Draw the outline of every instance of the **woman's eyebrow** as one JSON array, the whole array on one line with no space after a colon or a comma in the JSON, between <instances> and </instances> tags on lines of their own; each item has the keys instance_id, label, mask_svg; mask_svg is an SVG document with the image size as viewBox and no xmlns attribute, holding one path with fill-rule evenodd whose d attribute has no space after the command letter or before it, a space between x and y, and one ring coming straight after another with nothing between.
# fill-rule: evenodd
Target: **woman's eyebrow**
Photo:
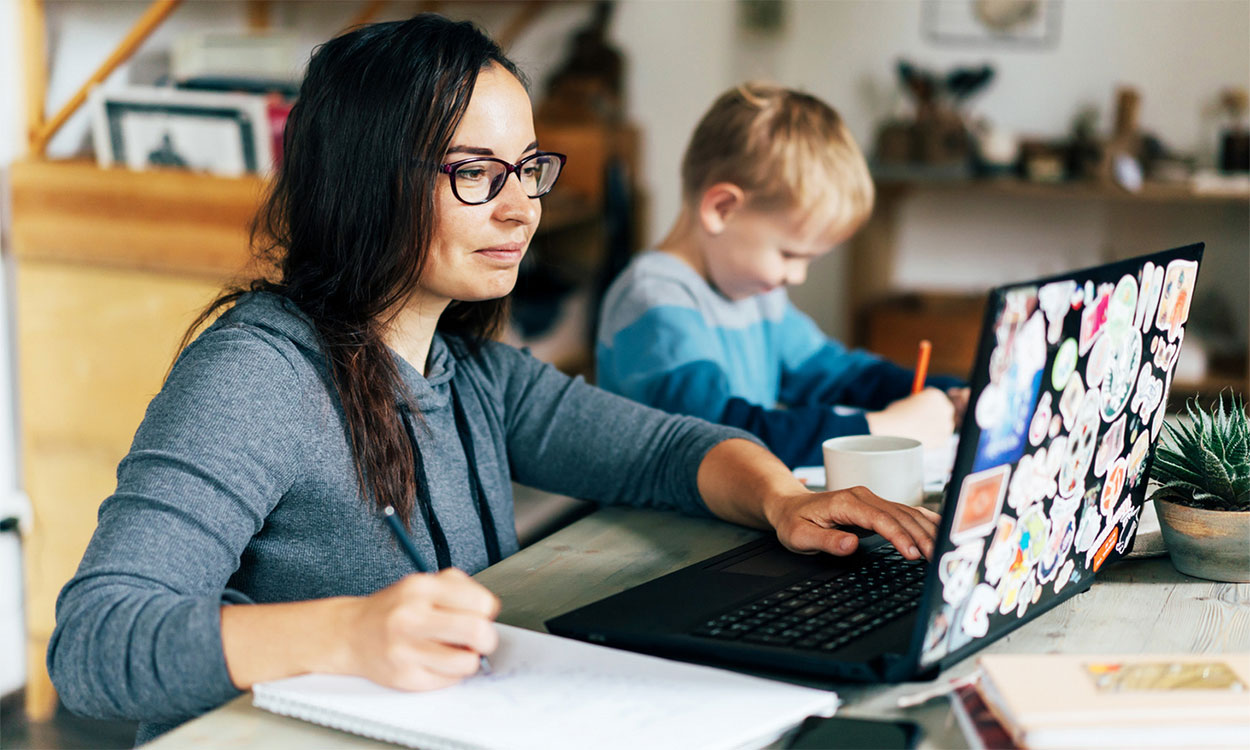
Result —
<instances>
[{"instance_id":1,"label":"woman's eyebrow","mask_svg":"<svg viewBox=\"0 0 1250 750\"><path fill-rule=\"evenodd\" d=\"M492 149L480 147L453 145L447 151L448 154L453 153L461 153L473 155L488 156L494 156L495 152ZM538 141L535 140L523 149L523 153L538 149Z\"/></svg>"}]
</instances>

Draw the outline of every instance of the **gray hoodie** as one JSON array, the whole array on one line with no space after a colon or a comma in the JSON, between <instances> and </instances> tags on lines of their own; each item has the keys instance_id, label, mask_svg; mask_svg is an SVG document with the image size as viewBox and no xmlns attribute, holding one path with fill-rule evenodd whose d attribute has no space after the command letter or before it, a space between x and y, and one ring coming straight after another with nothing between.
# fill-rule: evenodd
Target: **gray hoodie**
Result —
<instances>
[{"instance_id":1,"label":"gray hoodie","mask_svg":"<svg viewBox=\"0 0 1250 750\"><path fill-rule=\"evenodd\" d=\"M48 649L48 671L66 706L82 715L143 721L136 741L145 741L236 696L223 655L219 609L223 603L267 603L373 593L414 570L380 516L359 493L341 411L311 324L290 301L260 292L243 298L183 352L159 394L151 402L128 454L118 466L118 488L100 506L97 527L77 572L57 598L57 625ZM439 334L432 343L426 376L394 357L421 417L407 414L428 478L432 510L446 537L452 564L472 574L488 565L483 526L472 499L468 466L448 398L453 379L467 418L478 474L503 556L517 551L510 480L549 491L613 504L668 508L707 516L695 482L698 464L714 444L746 433L656 411L596 389L508 346L488 342L477 355L461 355ZM427 570L437 569L433 543L420 513L414 512L411 534Z\"/></svg>"}]
</instances>

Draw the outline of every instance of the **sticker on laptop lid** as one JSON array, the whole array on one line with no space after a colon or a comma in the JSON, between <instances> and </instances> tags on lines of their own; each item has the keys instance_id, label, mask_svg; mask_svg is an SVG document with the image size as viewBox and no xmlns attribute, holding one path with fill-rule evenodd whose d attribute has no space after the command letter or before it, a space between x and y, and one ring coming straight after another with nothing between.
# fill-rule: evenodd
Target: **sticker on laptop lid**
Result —
<instances>
[{"instance_id":1,"label":"sticker on laptop lid","mask_svg":"<svg viewBox=\"0 0 1250 750\"><path fill-rule=\"evenodd\" d=\"M1073 427L1078 411L1084 397L1085 390L1080 373L1074 373L1067 382L1059 402L1059 412L1062 418L1064 429L1071 431Z\"/></svg>"},{"instance_id":2,"label":"sticker on laptop lid","mask_svg":"<svg viewBox=\"0 0 1250 750\"><path fill-rule=\"evenodd\" d=\"M1107 312L1107 323L1131 327L1137 309L1138 293L1138 285L1136 277L1131 274L1125 274L1117 283L1111 297Z\"/></svg>"},{"instance_id":3,"label":"sticker on laptop lid","mask_svg":"<svg viewBox=\"0 0 1250 750\"><path fill-rule=\"evenodd\" d=\"M1138 376L1137 385L1130 406L1130 411L1141 416L1143 422L1148 422L1154 411L1162 402L1163 380L1155 376L1150 363L1143 363Z\"/></svg>"},{"instance_id":4,"label":"sticker on laptop lid","mask_svg":"<svg viewBox=\"0 0 1250 750\"><path fill-rule=\"evenodd\" d=\"M1114 288L1112 284L1104 284L1097 287L1097 296L1092 301L1089 296L1089 290L1093 288L1088 282L1086 288L1087 292L1086 305L1082 312L1079 333L1079 352L1082 356L1089 352L1102 330L1107 321L1107 314L1111 299L1111 293Z\"/></svg>"},{"instance_id":5,"label":"sticker on laptop lid","mask_svg":"<svg viewBox=\"0 0 1250 750\"><path fill-rule=\"evenodd\" d=\"M1102 336L1092 349L1086 362L1085 375L1086 386L1091 389L1101 385L1109 367L1112 343L1107 337Z\"/></svg>"},{"instance_id":6,"label":"sticker on laptop lid","mask_svg":"<svg viewBox=\"0 0 1250 750\"><path fill-rule=\"evenodd\" d=\"M1164 267L1156 266L1151 262L1147 262L1143 269L1138 302L1138 308L1134 320L1134 326L1144 334L1148 332L1150 328L1154 323L1155 314L1158 306L1164 273Z\"/></svg>"},{"instance_id":7,"label":"sticker on laptop lid","mask_svg":"<svg viewBox=\"0 0 1250 750\"><path fill-rule=\"evenodd\" d=\"M1069 558L1063 564L1059 570L1054 582L1053 589L1055 594L1059 594L1062 589L1066 586L1071 579L1075 564L1073 560Z\"/></svg>"},{"instance_id":8,"label":"sticker on laptop lid","mask_svg":"<svg viewBox=\"0 0 1250 750\"><path fill-rule=\"evenodd\" d=\"M1037 576L1039 583L1046 583L1053 579L1057 574L1059 567L1066 558L1075 537L1075 519L1071 515L1052 519L1052 524L1045 548L1037 567Z\"/></svg>"},{"instance_id":9,"label":"sticker on laptop lid","mask_svg":"<svg viewBox=\"0 0 1250 750\"><path fill-rule=\"evenodd\" d=\"M943 586L942 595L945 601L953 605L958 605L966 599L977 582L977 573L985 543L979 540L972 543L964 544L946 553L941 557L938 568L939 578Z\"/></svg>"},{"instance_id":10,"label":"sticker on laptop lid","mask_svg":"<svg viewBox=\"0 0 1250 750\"><path fill-rule=\"evenodd\" d=\"M1110 516L1118 504L1127 478L1127 461L1125 457L1121 456L1116 458L1107 472L1100 498L1099 507L1103 515Z\"/></svg>"},{"instance_id":11,"label":"sticker on laptop lid","mask_svg":"<svg viewBox=\"0 0 1250 750\"><path fill-rule=\"evenodd\" d=\"M988 632L990 614L998 603L998 595L995 588L983 583L976 586L969 597L960 622L961 629L969 636L976 638L985 636Z\"/></svg>"},{"instance_id":12,"label":"sticker on laptop lid","mask_svg":"<svg viewBox=\"0 0 1250 750\"><path fill-rule=\"evenodd\" d=\"M1065 280L1043 285L1038 292L1038 302L1047 319L1047 340L1049 344L1057 343L1061 334L1064 320L1071 307L1072 294L1077 290L1077 282L1070 280Z\"/></svg>"},{"instance_id":13,"label":"sticker on laptop lid","mask_svg":"<svg viewBox=\"0 0 1250 750\"><path fill-rule=\"evenodd\" d=\"M1104 421L1109 422L1116 418L1124 409L1130 398L1138 376L1142 350L1142 337L1139 331L1127 326L1116 325L1104 335L1104 340L1110 342L1110 353L1102 389L1101 415Z\"/></svg>"},{"instance_id":14,"label":"sticker on laptop lid","mask_svg":"<svg viewBox=\"0 0 1250 750\"><path fill-rule=\"evenodd\" d=\"M989 546L985 561L985 579L988 584L997 584L1015 558L1019 548L1014 534L1016 526L1016 519L1006 514L999 516L996 529Z\"/></svg>"},{"instance_id":15,"label":"sticker on laptop lid","mask_svg":"<svg viewBox=\"0 0 1250 750\"><path fill-rule=\"evenodd\" d=\"M1103 476L1106 472L1109 464L1123 452L1126 420L1123 415L1110 426L1100 439L1093 466L1095 476Z\"/></svg>"},{"instance_id":16,"label":"sticker on laptop lid","mask_svg":"<svg viewBox=\"0 0 1250 750\"><path fill-rule=\"evenodd\" d=\"M1214 660L1175 662L1162 660L1130 663L1118 662L1093 662L1082 665L1098 692L1166 692L1198 690L1244 693L1248 687L1226 662Z\"/></svg>"},{"instance_id":17,"label":"sticker on laptop lid","mask_svg":"<svg viewBox=\"0 0 1250 750\"><path fill-rule=\"evenodd\" d=\"M1067 338L1060 346L1056 354L1051 372L1051 385L1057 391L1062 392L1076 369L1078 360L1077 343L1075 339Z\"/></svg>"},{"instance_id":18,"label":"sticker on laptop lid","mask_svg":"<svg viewBox=\"0 0 1250 750\"><path fill-rule=\"evenodd\" d=\"M984 536L994 529L1008 485L1011 465L1003 465L970 474L964 478L956 504L950 535L951 539L958 545Z\"/></svg>"},{"instance_id":19,"label":"sticker on laptop lid","mask_svg":"<svg viewBox=\"0 0 1250 750\"><path fill-rule=\"evenodd\" d=\"M1052 412L1052 396L1049 391L1042 394L1031 421L1028 433L1029 444L1035 447L1039 446L1047 438Z\"/></svg>"},{"instance_id":20,"label":"sticker on laptop lid","mask_svg":"<svg viewBox=\"0 0 1250 750\"><path fill-rule=\"evenodd\" d=\"M1101 423L1099 412L1101 394L1098 388L1092 388L1086 391L1075 423L1067 444L1065 454L1060 466L1058 488L1058 492L1065 497L1083 492L1086 476L1095 452L1098 433Z\"/></svg>"},{"instance_id":21,"label":"sticker on laptop lid","mask_svg":"<svg viewBox=\"0 0 1250 750\"><path fill-rule=\"evenodd\" d=\"M1198 265L1196 261L1174 260L1168 264L1165 274L1155 323L1157 328L1168 333L1169 339L1175 340L1180 334L1182 327L1187 320L1190 308Z\"/></svg>"}]
</instances>

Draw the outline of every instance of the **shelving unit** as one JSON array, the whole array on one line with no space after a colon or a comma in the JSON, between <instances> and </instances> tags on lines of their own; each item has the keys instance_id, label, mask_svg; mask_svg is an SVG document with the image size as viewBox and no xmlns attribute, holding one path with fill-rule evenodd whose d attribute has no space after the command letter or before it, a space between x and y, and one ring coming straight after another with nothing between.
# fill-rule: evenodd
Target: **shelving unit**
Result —
<instances>
[{"instance_id":1,"label":"shelving unit","mask_svg":"<svg viewBox=\"0 0 1250 750\"><path fill-rule=\"evenodd\" d=\"M927 331L931 339L934 331L949 341L939 348L947 359L932 364L938 371L965 372L971 366L983 302L980 296L914 290L902 293L894 283L897 253L896 240L902 207L911 197L927 192L954 193L967 200L990 197L1041 205L1045 202L1094 202L1147 206L1214 207L1238 213L1243 233L1250 228L1250 192L1199 192L1186 185L1148 183L1138 192L1131 193L1112 185L1093 183L1035 183L1012 178L978 180L908 178L891 175L877 178L877 201L871 219L852 241L850 249L850 273L855 282L848 291L853 342L908 365L914 357L915 341ZM1207 376L1199 382L1174 381L1169 401L1172 408L1180 408L1187 398L1201 394L1206 399L1227 388L1245 397L1250 394L1250 340L1242 352L1212 358ZM1250 239L1243 235L1238 249L1243 263L1250 263ZM1242 298L1241 303L1250 307L1250 299Z\"/></svg>"}]
</instances>

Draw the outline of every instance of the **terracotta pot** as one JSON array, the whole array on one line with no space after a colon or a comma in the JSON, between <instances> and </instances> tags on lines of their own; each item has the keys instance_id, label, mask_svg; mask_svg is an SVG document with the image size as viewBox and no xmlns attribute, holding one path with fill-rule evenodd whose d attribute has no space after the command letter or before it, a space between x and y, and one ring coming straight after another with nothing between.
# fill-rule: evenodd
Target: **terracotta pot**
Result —
<instances>
[{"instance_id":1,"label":"terracotta pot","mask_svg":"<svg viewBox=\"0 0 1250 750\"><path fill-rule=\"evenodd\" d=\"M1184 574L1211 580L1230 582L1250 582L1250 511L1216 511L1190 507L1156 497L1154 501L1160 522L1163 537L1174 567Z\"/></svg>"}]
</instances>

